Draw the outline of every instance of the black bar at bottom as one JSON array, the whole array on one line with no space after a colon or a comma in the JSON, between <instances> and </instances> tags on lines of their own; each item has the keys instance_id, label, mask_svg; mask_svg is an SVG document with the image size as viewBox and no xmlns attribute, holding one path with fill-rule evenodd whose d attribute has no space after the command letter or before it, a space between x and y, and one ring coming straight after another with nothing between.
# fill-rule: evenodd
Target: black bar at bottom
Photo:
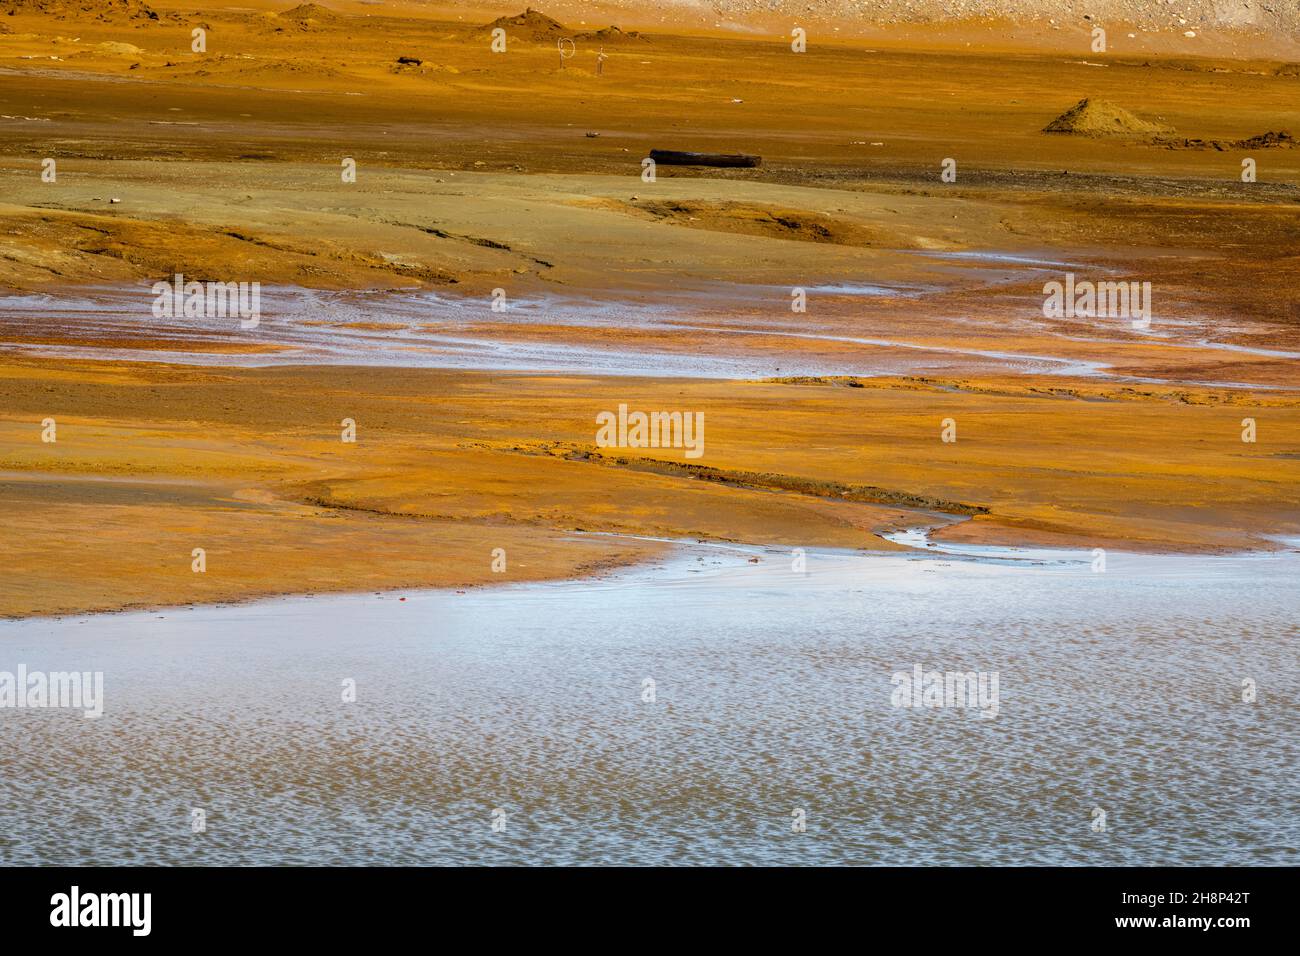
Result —
<instances>
[{"instance_id":1,"label":"black bar at bottom","mask_svg":"<svg viewBox=\"0 0 1300 956\"><path fill-rule=\"evenodd\" d=\"M138 869L12 868L0 871L0 914L9 944L35 936L54 940L76 932L80 941L119 939L125 942L161 941L322 943L332 948L350 940L370 943L436 927L456 930L462 945L497 940L502 934L537 933L536 942L560 931L571 941L613 942L610 932L670 944L690 921L692 940L766 938L771 933L843 934L883 942L896 931L948 950L1024 932L1069 942L1097 938L1188 942L1195 939L1219 946L1283 934L1292 924L1293 870L1264 868L1026 869L661 869L511 870L416 868L385 869L211 868Z\"/></svg>"}]
</instances>

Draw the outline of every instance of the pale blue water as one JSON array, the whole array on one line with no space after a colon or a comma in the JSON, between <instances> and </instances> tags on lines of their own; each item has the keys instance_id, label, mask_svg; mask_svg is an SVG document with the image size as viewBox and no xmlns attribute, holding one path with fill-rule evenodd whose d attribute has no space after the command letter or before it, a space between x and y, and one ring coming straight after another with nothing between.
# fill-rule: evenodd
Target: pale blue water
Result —
<instances>
[{"instance_id":1,"label":"pale blue water","mask_svg":"<svg viewBox=\"0 0 1300 956\"><path fill-rule=\"evenodd\" d=\"M146 286L97 289L84 293L0 296L0 332L10 322L23 332L0 350L57 358L154 362L251 367L310 364L519 371L620 376L694 377L743 380L785 376L850 376L971 374L977 372L1051 375L1136 383L1163 383L1166 379L1111 372L1107 360L1056 355L1048 334L1041 349L1031 353L910 341L902 335L844 334L827 328L873 329L857 312L862 298L905 299L922 295L926 288L849 283L809 289L816 307L807 314L790 313L789 289L729 285L669 291L651 301L635 298L596 300L557 296L507 299L508 309L493 313L488 298L453 297L436 293L336 293L294 288L263 288L259 326L243 331L237 318L153 317L154 297ZM1280 358L1294 353L1212 342L1195 327L1177 329L1162 319L1158 332L1133 332L1127 320L1115 322L1114 334L1164 335L1164 346L1186 349L1189 362L1217 358L1215 351ZM607 345L563 336L518 337L518 330L553 325L576 330L595 329L646 332L645 344ZM43 326L86 341L73 344L23 343L24 334ZM1245 382L1187 380L1181 384L1262 389ZM142 334L175 347L148 349L130 347ZM1033 334L1041 334L1039 306L1029 303ZM259 347L264 351L226 352L231 345ZM209 350L190 350L193 341Z\"/></svg>"},{"instance_id":2,"label":"pale blue water","mask_svg":"<svg viewBox=\"0 0 1300 956\"><path fill-rule=\"evenodd\" d=\"M793 572L789 552L688 545L669 560L602 580L486 589L287 599L237 606L0 623L0 669L103 670L107 702L97 722L65 710L0 710L0 863L206 863L1295 864L1297 857L1300 554L1203 558L1109 555L1106 573L1092 573L1088 554L998 553L999 560L808 552L807 575ZM890 675L919 663L929 669L998 672L999 714L988 720L962 709L895 709ZM191 833L191 807L206 810L207 832ZM357 702L341 701L342 679L356 680ZM1257 681L1258 700L1241 701L1242 679ZM1107 832L1092 832L1093 808L1107 811ZM792 810L806 811L807 832L792 832ZM655 680L656 701L642 701L643 679ZM495 808L507 811L504 832L491 829Z\"/></svg>"}]
</instances>

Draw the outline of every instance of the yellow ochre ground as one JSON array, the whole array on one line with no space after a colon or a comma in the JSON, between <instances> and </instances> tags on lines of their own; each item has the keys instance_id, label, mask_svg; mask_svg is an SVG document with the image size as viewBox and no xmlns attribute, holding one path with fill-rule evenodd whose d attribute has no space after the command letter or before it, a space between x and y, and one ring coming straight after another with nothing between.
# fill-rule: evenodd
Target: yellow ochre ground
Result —
<instances>
[{"instance_id":1,"label":"yellow ochre ground","mask_svg":"<svg viewBox=\"0 0 1300 956\"><path fill-rule=\"evenodd\" d=\"M61 18L28 3L0 20L0 292L21 297L137 287L146 314L149 283L176 274L300 289L430 291L463 304L464 330L500 341L684 355L703 351L753 358L765 372L747 381L326 365L247 367L240 359L277 346L232 333L228 341L169 339L142 323L130 336L67 324L51 311L0 309L0 615L17 616L243 599L270 594L489 583L581 575L656 556L673 537L791 546L894 549L879 532L930 524L951 541L1188 551L1278 547L1274 536L1300 534L1300 189L1300 148L1237 145L1269 131L1300 131L1300 71L1286 43L1250 45L1252 59L1181 46L1176 37L1096 55L1083 33L1041 44L967 26L818 41L796 55L779 31L706 35L654 22L637 36L565 20L577 52L561 68L553 28L540 18L507 27L508 52L493 55L486 25L498 13L343 5L286 15L284 6L157 7L157 20L122 10ZM1150 281L1157 337L1083 319L1039 322L1043 277L988 255L1062 264L1081 275ZM619 406L704 412L707 455L691 464L678 449L595 449L594 415ZM676 304L681 327L502 321L487 310L495 288L513 297ZM1169 134L1046 135L1043 127L1085 97L1116 105ZM640 161L653 148L761 154L758 169L666 168L645 183ZM918 286L925 295L866 299L790 313L788 290L844 284ZM1050 355L1110 374L1030 374L997 355ZM208 352L214 363L96 360L85 350ZM882 362L879 376L789 375L788 368L858 359ZM918 345L952 356L941 372L918 375L897 370ZM339 442L341 419L357 421L357 442ZM190 571L194 547L206 549L207 573ZM193 28L206 29L206 53L191 52ZM1257 182L1241 182L1242 159L1255 159ZM957 422L957 442L939 440L945 418ZM493 548L506 549L507 571L491 570ZM356 183L340 181L345 158L357 162ZM939 179L946 158L956 159L957 182ZM41 441L44 419L57 421L57 442ZM41 180L44 158L56 159L57 181Z\"/></svg>"}]
</instances>

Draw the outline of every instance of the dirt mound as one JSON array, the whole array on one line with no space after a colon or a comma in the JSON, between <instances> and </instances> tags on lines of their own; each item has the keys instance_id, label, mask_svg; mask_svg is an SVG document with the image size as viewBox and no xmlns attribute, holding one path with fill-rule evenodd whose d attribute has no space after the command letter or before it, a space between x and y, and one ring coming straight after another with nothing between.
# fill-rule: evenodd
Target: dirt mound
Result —
<instances>
[{"instance_id":1,"label":"dirt mound","mask_svg":"<svg viewBox=\"0 0 1300 956\"><path fill-rule=\"evenodd\" d=\"M571 35L569 29L552 18L531 8L527 8L522 14L500 17L480 29L489 32L499 28L505 30L508 36L515 36L540 41Z\"/></svg>"},{"instance_id":2,"label":"dirt mound","mask_svg":"<svg viewBox=\"0 0 1300 956\"><path fill-rule=\"evenodd\" d=\"M1300 144L1287 130L1271 131L1255 136L1238 140L1208 140L1193 138L1172 138L1158 137L1154 142L1158 145L1168 149L1183 149L1224 151L1238 149L1250 150L1272 148L1293 148Z\"/></svg>"},{"instance_id":3,"label":"dirt mound","mask_svg":"<svg viewBox=\"0 0 1300 956\"><path fill-rule=\"evenodd\" d=\"M312 21L323 22L339 20L339 16L329 9L314 3L304 3L276 15L277 19L289 20L300 23Z\"/></svg>"},{"instance_id":4,"label":"dirt mound","mask_svg":"<svg viewBox=\"0 0 1300 956\"><path fill-rule=\"evenodd\" d=\"M106 21L116 19L158 20L160 15L141 0L0 0L0 12L7 15L24 14L43 14L52 16L57 19L69 19Z\"/></svg>"},{"instance_id":5,"label":"dirt mound","mask_svg":"<svg viewBox=\"0 0 1300 956\"><path fill-rule=\"evenodd\" d=\"M637 31L622 31L619 27L613 25L601 30L579 34L577 38L585 41L609 44L646 42L648 38Z\"/></svg>"},{"instance_id":6,"label":"dirt mound","mask_svg":"<svg viewBox=\"0 0 1300 956\"><path fill-rule=\"evenodd\" d=\"M1235 145L1239 148L1249 149L1266 148L1293 148L1300 144L1288 131L1283 130L1275 132L1271 131L1252 137L1238 141Z\"/></svg>"},{"instance_id":7,"label":"dirt mound","mask_svg":"<svg viewBox=\"0 0 1300 956\"><path fill-rule=\"evenodd\" d=\"M1145 137L1174 132L1172 127L1143 120L1127 110L1105 101L1085 98L1044 127L1043 132L1099 137L1111 136L1124 137Z\"/></svg>"},{"instance_id":8,"label":"dirt mound","mask_svg":"<svg viewBox=\"0 0 1300 956\"><path fill-rule=\"evenodd\" d=\"M145 51L141 48L133 44L122 42L109 41L96 44L95 49L101 54L112 56L122 56L132 58L137 58L143 55Z\"/></svg>"},{"instance_id":9,"label":"dirt mound","mask_svg":"<svg viewBox=\"0 0 1300 956\"><path fill-rule=\"evenodd\" d=\"M346 23L346 18L326 8L314 3L304 3L283 12L269 16L267 23L274 27L276 33L283 33L294 30L307 32L337 27Z\"/></svg>"}]
</instances>

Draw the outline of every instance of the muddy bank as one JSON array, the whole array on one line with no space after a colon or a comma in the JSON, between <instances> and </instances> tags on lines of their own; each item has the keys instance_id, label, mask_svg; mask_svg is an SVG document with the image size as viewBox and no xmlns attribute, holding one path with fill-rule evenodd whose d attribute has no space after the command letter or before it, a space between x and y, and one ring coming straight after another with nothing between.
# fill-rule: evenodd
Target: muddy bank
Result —
<instances>
[{"instance_id":1,"label":"muddy bank","mask_svg":"<svg viewBox=\"0 0 1300 956\"><path fill-rule=\"evenodd\" d=\"M273 593L470 584L571 575L646 557L656 546L572 532L602 531L667 538L874 549L892 547L879 534L917 525L917 507L948 503L985 511L957 528L972 541L1041 540L1073 548L1200 551L1267 548L1274 533L1300 533L1300 408L1282 401L1250 407L1185 401L1161 394L1112 396L1101 385L1080 395L1036 393L1009 382L1000 392L959 391L913 381L878 381L869 389L774 382L729 382L335 367L250 369L10 359L0 365L0 506L8 530L0 545L6 565L25 569L5 586L1 611L10 615L229 600ZM614 467L545 450L593 447L597 414L620 406L702 412L706 426L703 456L688 462L681 449L610 449ZM1258 420L1258 442L1241 442L1245 414ZM191 571L195 547L208 554L205 573ZM507 572L491 569L497 547L507 553ZM57 441L42 442L46 418L56 421ZM355 423L356 442L344 442L345 418ZM947 419L956 426L956 442L941 440Z\"/></svg>"}]
</instances>

